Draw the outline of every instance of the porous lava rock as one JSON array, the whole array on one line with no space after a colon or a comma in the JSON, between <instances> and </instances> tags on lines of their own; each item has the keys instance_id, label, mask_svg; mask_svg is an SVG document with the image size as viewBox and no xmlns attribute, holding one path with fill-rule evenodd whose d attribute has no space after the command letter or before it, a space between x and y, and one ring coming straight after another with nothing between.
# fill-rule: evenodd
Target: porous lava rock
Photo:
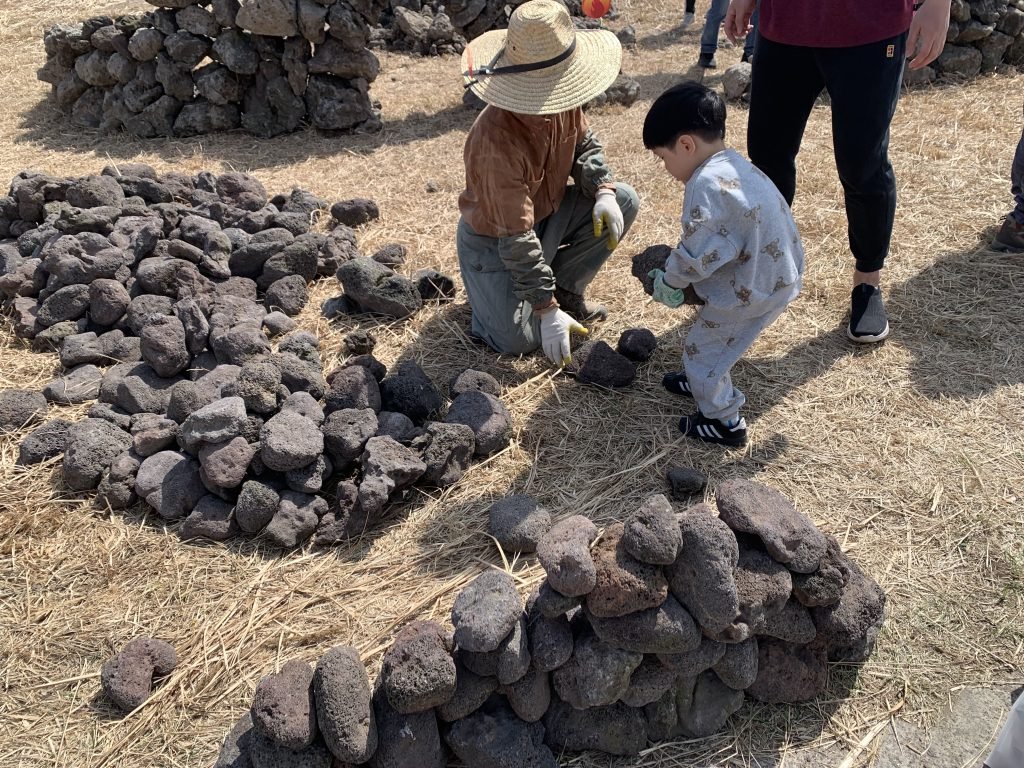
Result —
<instances>
[{"instance_id":1,"label":"porous lava rock","mask_svg":"<svg viewBox=\"0 0 1024 768\"><path fill-rule=\"evenodd\" d=\"M69 430L62 465L62 479L69 488L79 491L93 489L98 486L104 472L117 456L129 449L131 445L131 436L109 422L100 419L88 418L74 424Z\"/></svg>"},{"instance_id":2,"label":"porous lava rock","mask_svg":"<svg viewBox=\"0 0 1024 768\"><path fill-rule=\"evenodd\" d=\"M273 742L290 750L299 751L312 745L319 732L312 682L314 671L306 662L293 660L284 664L279 672L264 677L257 686L251 710L255 729Z\"/></svg>"},{"instance_id":3,"label":"porous lava rock","mask_svg":"<svg viewBox=\"0 0 1024 768\"><path fill-rule=\"evenodd\" d=\"M577 515L556 523L538 545L537 550L538 558L547 575L548 582L553 589L565 596L574 597L587 594L595 587L597 579L597 570L590 551L590 542L597 537L598 528L587 518Z\"/></svg>"},{"instance_id":4,"label":"porous lava rock","mask_svg":"<svg viewBox=\"0 0 1024 768\"><path fill-rule=\"evenodd\" d=\"M367 674L356 650L348 646L337 646L324 654L316 664L313 680L318 726L326 745L336 760L345 763L360 764L366 762L377 749L378 738Z\"/></svg>"},{"instance_id":5,"label":"porous lava rock","mask_svg":"<svg viewBox=\"0 0 1024 768\"><path fill-rule=\"evenodd\" d=\"M495 397L480 391L469 391L458 395L452 402L445 419L446 423L464 424L473 430L475 439L475 452L477 456L484 457L489 456L507 447L511 439L512 425L511 415L503 403Z\"/></svg>"},{"instance_id":6,"label":"porous lava rock","mask_svg":"<svg viewBox=\"0 0 1024 768\"><path fill-rule=\"evenodd\" d=\"M501 396L501 384L491 375L485 372L472 369L466 369L453 379L450 384L449 389L452 399L463 393L473 391L479 391L497 398Z\"/></svg>"},{"instance_id":7,"label":"porous lava rock","mask_svg":"<svg viewBox=\"0 0 1024 768\"><path fill-rule=\"evenodd\" d=\"M614 350L605 341L590 341L582 343L574 352L571 368L579 382L607 388L621 388L631 385L636 377L636 366L634 362Z\"/></svg>"},{"instance_id":8,"label":"porous lava rock","mask_svg":"<svg viewBox=\"0 0 1024 768\"><path fill-rule=\"evenodd\" d=\"M63 419L52 419L39 426L25 437L20 444L16 464L23 466L36 464L63 454L66 449L69 433L72 423Z\"/></svg>"},{"instance_id":9,"label":"porous lava rock","mask_svg":"<svg viewBox=\"0 0 1024 768\"><path fill-rule=\"evenodd\" d=\"M454 639L459 647L472 652L488 652L496 650L504 638L511 632L522 614L522 603L511 576L503 571L489 570L479 576L465 589L460 593L453 604L451 617L455 630Z\"/></svg>"},{"instance_id":10,"label":"porous lava rock","mask_svg":"<svg viewBox=\"0 0 1024 768\"><path fill-rule=\"evenodd\" d=\"M630 555L623 543L624 524L616 523L606 529L601 539L591 551L596 571L595 585L585 598L585 605L589 613L596 617L613 618L659 606L668 596L668 583L660 569L648 563L643 563Z\"/></svg>"},{"instance_id":11,"label":"porous lava rock","mask_svg":"<svg viewBox=\"0 0 1024 768\"><path fill-rule=\"evenodd\" d=\"M739 613L739 603L733 571L738 561L739 551L735 536L725 523L720 520L708 506L701 504L690 508L680 516L679 521L682 537L682 551L684 555L666 569L670 587L677 599L685 606L704 629L714 635L724 631Z\"/></svg>"},{"instance_id":12,"label":"porous lava rock","mask_svg":"<svg viewBox=\"0 0 1024 768\"><path fill-rule=\"evenodd\" d=\"M632 328L625 331L621 334L617 344L617 351L622 355L635 362L645 362L650 359L657 347L657 339L651 331L645 328Z\"/></svg>"},{"instance_id":13,"label":"porous lava rock","mask_svg":"<svg viewBox=\"0 0 1024 768\"><path fill-rule=\"evenodd\" d=\"M827 540L808 517L798 512L789 500L779 492L762 484L745 480L729 480L720 484L716 490L716 501L721 519L735 531L755 535L761 539L771 556L794 572L811 573L817 570L827 547Z\"/></svg>"},{"instance_id":14,"label":"porous lava rock","mask_svg":"<svg viewBox=\"0 0 1024 768\"><path fill-rule=\"evenodd\" d=\"M177 665L177 656L173 647L164 641L145 636L141 636L127 643L120 652L103 664L100 673L100 683L104 693L122 712L128 713L142 705L151 694L155 676L163 677L171 673Z\"/></svg>"},{"instance_id":15,"label":"porous lava rock","mask_svg":"<svg viewBox=\"0 0 1024 768\"><path fill-rule=\"evenodd\" d=\"M672 498L677 501L689 501L693 495L702 494L707 486L709 477L704 473L691 467L670 466L666 472L666 478Z\"/></svg>"},{"instance_id":16,"label":"porous lava rock","mask_svg":"<svg viewBox=\"0 0 1024 768\"><path fill-rule=\"evenodd\" d=\"M446 742L463 764L484 768L557 768L558 763L548 746L544 745L544 727L539 723L527 723L508 707L495 702L494 706L489 706L455 722L446 734Z\"/></svg>"},{"instance_id":17,"label":"porous lava rock","mask_svg":"<svg viewBox=\"0 0 1024 768\"><path fill-rule=\"evenodd\" d=\"M551 527L550 513L533 498L524 494L513 494L495 502L488 508L488 532L498 543L504 551L530 553L535 551L538 543Z\"/></svg>"},{"instance_id":18,"label":"porous lava rock","mask_svg":"<svg viewBox=\"0 0 1024 768\"><path fill-rule=\"evenodd\" d=\"M645 293L652 296L654 285L653 280L648 274L655 269L664 271L667 260L672 250L671 246L663 244L649 246L643 251L633 256L631 266L631 273L633 277L641 281Z\"/></svg>"},{"instance_id":19,"label":"porous lava rock","mask_svg":"<svg viewBox=\"0 0 1024 768\"><path fill-rule=\"evenodd\" d=\"M407 360L395 366L380 382L381 402L381 409L407 414L417 425L423 423L442 408L444 401L440 393L423 370L415 361Z\"/></svg>"},{"instance_id":20,"label":"porous lava rock","mask_svg":"<svg viewBox=\"0 0 1024 768\"><path fill-rule=\"evenodd\" d=\"M663 495L657 494L646 499L641 506L625 523L622 541L627 552L641 562L660 565L670 565L678 556L682 541L681 531L672 506Z\"/></svg>"},{"instance_id":21,"label":"porous lava rock","mask_svg":"<svg viewBox=\"0 0 1024 768\"><path fill-rule=\"evenodd\" d=\"M398 634L383 658L380 677L381 684L391 706L400 713L406 714L426 711L450 701L456 690L456 666L451 654L452 650L451 640L440 625L427 621L415 621L406 625Z\"/></svg>"},{"instance_id":22,"label":"porous lava rock","mask_svg":"<svg viewBox=\"0 0 1024 768\"><path fill-rule=\"evenodd\" d=\"M14 431L39 422L45 418L48 410L47 400L43 394L28 390L6 389L0 392L0 432Z\"/></svg>"}]
</instances>

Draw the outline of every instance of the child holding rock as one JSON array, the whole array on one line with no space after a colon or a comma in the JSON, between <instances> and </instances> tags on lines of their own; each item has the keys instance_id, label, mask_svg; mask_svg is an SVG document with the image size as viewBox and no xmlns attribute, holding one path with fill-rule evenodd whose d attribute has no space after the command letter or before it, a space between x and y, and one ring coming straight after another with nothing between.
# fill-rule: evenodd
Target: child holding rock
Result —
<instances>
[{"instance_id":1,"label":"child holding rock","mask_svg":"<svg viewBox=\"0 0 1024 768\"><path fill-rule=\"evenodd\" d=\"M773 183L749 162L725 144L726 107L720 95L697 82L686 82L666 90L649 109L643 128L643 144L662 160L668 173L684 184L681 241L669 254L663 269L651 270L654 299L674 309L688 302L702 305L683 345L683 372L666 374L663 384L671 393L694 397L698 411L681 419L679 429L689 438L736 447L747 443L747 426L740 412L746 397L732 385L730 370L763 330L769 326L799 294L805 254L789 207Z\"/></svg>"}]
</instances>

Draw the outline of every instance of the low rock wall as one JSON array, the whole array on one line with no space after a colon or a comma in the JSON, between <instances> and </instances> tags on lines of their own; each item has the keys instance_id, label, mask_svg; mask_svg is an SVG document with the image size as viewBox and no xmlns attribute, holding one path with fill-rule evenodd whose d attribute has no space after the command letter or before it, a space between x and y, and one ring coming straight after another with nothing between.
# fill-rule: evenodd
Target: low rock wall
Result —
<instances>
[{"instance_id":1,"label":"low rock wall","mask_svg":"<svg viewBox=\"0 0 1024 768\"><path fill-rule=\"evenodd\" d=\"M213 0L151 0L158 9L141 15L92 18L78 24L54 26L43 35L47 59L37 76L53 85L55 100L77 126L108 131L125 130L140 137L191 136L240 128L263 138L285 133L307 125L326 130L372 130L380 127L379 114L370 99L369 87L379 73L379 62L368 49L372 24L378 21L382 8L372 0L347 2L324 0Z\"/></svg>"}]
</instances>

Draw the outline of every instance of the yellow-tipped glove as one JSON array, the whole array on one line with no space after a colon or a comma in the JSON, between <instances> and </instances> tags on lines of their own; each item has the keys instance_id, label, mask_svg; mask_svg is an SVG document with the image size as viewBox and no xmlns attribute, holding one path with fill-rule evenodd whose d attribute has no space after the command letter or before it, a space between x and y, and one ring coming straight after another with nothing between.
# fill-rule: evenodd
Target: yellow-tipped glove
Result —
<instances>
[{"instance_id":1,"label":"yellow-tipped glove","mask_svg":"<svg viewBox=\"0 0 1024 768\"><path fill-rule=\"evenodd\" d=\"M624 231L624 218L616 199L615 190L604 188L598 190L592 215L595 237L600 238L607 227L609 250L614 250L618 245Z\"/></svg>"},{"instance_id":2,"label":"yellow-tipped glove","mask_svg":"<svg viewBox=\"0 0 1024 768\"><path fill-rule=\"evenodd\" d=\"M540 323L540 330L542 347L546 355L555 366L563 367L571 361L570 332L576 332L587 336L587 330L561 309L556 308L541 314Z\"/></svg>"}]
</instances>

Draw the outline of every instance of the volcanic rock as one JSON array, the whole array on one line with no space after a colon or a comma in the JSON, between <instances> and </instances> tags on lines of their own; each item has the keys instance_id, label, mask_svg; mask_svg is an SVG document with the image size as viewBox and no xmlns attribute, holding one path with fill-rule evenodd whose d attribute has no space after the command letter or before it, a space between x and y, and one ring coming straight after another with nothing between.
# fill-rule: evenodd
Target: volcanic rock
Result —
<instances>
[{"instance_id":1,"label":"volcanic rock","mask_svg":"<svg viewBox=\"0 0 1024 768\"><path fill-rule=\"evenodd\" d=\"M495 538L504 551L529 553L536 551L538 542L549 530L551 526L550 513L531 497L523 494L514 494L492 503L488 511L488 533Z\"/></svg>"},{"instance_id":2,"label":"volcanic rock","mask_svg":"<svg viewBox=\"0 0 1024 768\"><path fill-rule=\"evenodd\" d=\"M577 515L556 523L537 545L538 558L547 575L548 584L561 594L570 597L585 595L593 589L597 580L597 570L590 552L590 543L597 535L597 528L588 518Z\"/></svg>"},{"instance_id":3,"label":"volcanic rock","mask_svg":"<svg viewBox=\"0 0 1024 768\"><path fill-rule=\"evenodd\" d=\"M454 638L459 647L472 652L487 652L496 650L513 629L519 620L522 612L522 603L511 576L503 571L488 570L476 578L457 596L452 609L452 622L455 628Z\"/></svg>"},{"instance_id":4,"label":"volcanic rock","mask_svg":"<svg viewBox=\"0 0 1024 768\"><path fill-rule=\"evenodd\" d=\"M380 676L380 683L389 702L398 713L407 714L425 711L444 704L454 695L456 688L456 666L451 654L451 640L438 624L428 621L414 621L403 627L384 656Z\"/></svg>"},{"instance_id":5,"label":"volcanic rock","mask_svg":"<svg viewBox=\"0 0 1024 768\"><path fill-rule=\"evenodd\" d=\"M123 712L130 712L143 704L152 691L154 676L165 676L171 673L177 664L177 657L173 647L163 641L143 636L130 641L122 650L102 665L100 676L101 686L106 696Z\"/></svg>"}]
</instances>

